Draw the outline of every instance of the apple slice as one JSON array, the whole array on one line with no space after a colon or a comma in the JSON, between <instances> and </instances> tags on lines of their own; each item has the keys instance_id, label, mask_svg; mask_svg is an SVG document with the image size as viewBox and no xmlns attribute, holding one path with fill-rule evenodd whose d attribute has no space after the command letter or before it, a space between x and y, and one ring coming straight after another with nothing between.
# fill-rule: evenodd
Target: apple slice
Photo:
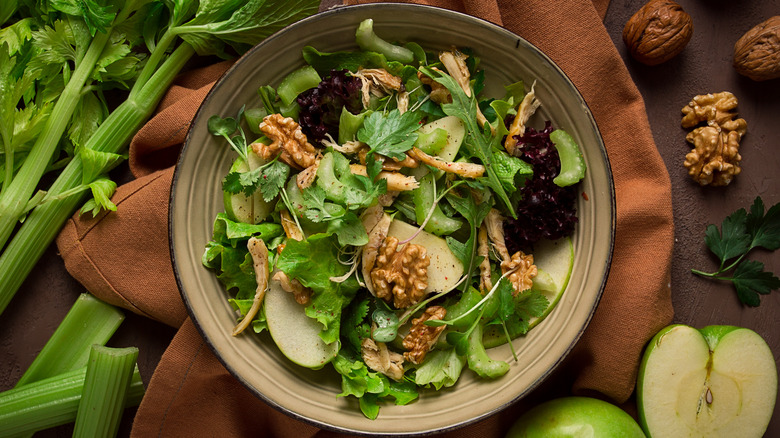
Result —
<instances>
[{"instance_id":1,"label":"apple slice","mask_svg":"<svg viewBox=\"0 0 780 438\"><path fill-rule=\"evenodd\" d=\"M534 262L539 272L534 281L534 289L538 290L549 300L549 305L541 316L533 318L529 321L529 330L537 325L550 313L560 300L569 282L573 267L574 257L573 244L570 238L552 240L544 240L537 243L534 249Z\"/></svg>"},{"instance_id":2,"label":"apple slice","mask_svg":"<svg viewBox=\"0 0 780 438\"><path fill-rule=\"evenodd\" d=\"M672 325L661 330L648 344L640 366L637 389L637 400L641 425L648 436L662 437L673 436L736 437L746 438L763 436L772 416L776 400L778 379L776 365L772 352L761 336L749 329L730 326L708 326L699 330L685 325Z\"/></svg>"},{"instance_id":3,"label":"apple slice","mask_svg":"<svg viewBox=\"0 0 780 438\"><path fill-rule=\"evenodd\" d=\"M617 406L599 399L587 397L563 397L548 401L536 406L525 413L516 421L507 433L506 438L594 437L644 438L644 434L635 420L626 412Z\"/></svg>"},{"instance_id":4,"label":"apple slice","mask_svg":"<svg viewBox=\"0 0 780 438\"><path fill-rule=\"evenodd\" d=\"M242 193L234 194L223 191L223 202L226 214L232 219L239 222L254 224L262 222L273 210L274 204L265 201L259 192L247 197ZM231 167L230 172L246 172L257 168L263 165L265 161L250 150L247 157L248 164L240 157L235 160Z\"/></svg>"},{"instance_id":5,"label":"apple slice","mask_svg":"<svg viewBox=\"0 0 780 438\"><path fill-rule=\"evenodd\" d=\"M420 245L425 248L430 261L428 268L428 284L425 293L448 291L455 287L463 274L464 270L460 261L451 251L445 240L426 231L418 232L419 228L399 220L393 220L389 227L387 235L395 237L401 241L405 240L418 233L409 243Z\"/></svg>"},{"instance_id":6,"label":"apple slice","mask_svg":"<svg viewBox=\"0 0 780 438\"><path fill-rule=\"evenodd\" d=\"M453 161L460 147L465 136L465 126L461 120L455 116L445 116L445 117L435 120L424 125L419 128L418 132L429 134L437 129L443 129L448 133L446 142L442 149L435 155L446 161Z\"/></svg>"},{"instance_id":7,"label":"apple slice","mask_svg":"<svg viewBox=\"0 0 780 438\"><path fill-rule=\"evenodd\" d=\"M338 352L338 342L327 344L320 338L319 334L323 328L320 323L305 315L305 306L296 302L293 294L284 290L278 281L271 279L264 300L264 310L270 334L280 351L293 362L306 368L319 369L334 358Z\"/></svg>"}]
</instances>

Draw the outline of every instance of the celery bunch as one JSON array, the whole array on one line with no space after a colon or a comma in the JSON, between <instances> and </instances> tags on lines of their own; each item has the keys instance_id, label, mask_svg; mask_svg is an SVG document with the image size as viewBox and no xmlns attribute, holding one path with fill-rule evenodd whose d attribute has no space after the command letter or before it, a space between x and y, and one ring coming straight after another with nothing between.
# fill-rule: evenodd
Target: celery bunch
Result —
<instances>
[{"instance_id":1,"label":"celery bunch","mask_svg":"<svg viewBox=\"0 0 780 438\"><path fill-rule=\"evenodd\" d=\"M241 53L279 29L318 10L319 0L113 0L100 2L95 0L15 0L0 7L0 94L0 250L0 314L66 221L91 194L92 198L81 208L83 213L116 208L109 199L116 186L105 174L124 158L123 154L131 138L150 116L175 77L195 54L228 57L235 52ZM106 102L105 91L118 88L126 90L125 99L110 113ZM42 186L41 179L46 172L57 172L57 178L49 187Z\"/></svg>"}]
</instances>

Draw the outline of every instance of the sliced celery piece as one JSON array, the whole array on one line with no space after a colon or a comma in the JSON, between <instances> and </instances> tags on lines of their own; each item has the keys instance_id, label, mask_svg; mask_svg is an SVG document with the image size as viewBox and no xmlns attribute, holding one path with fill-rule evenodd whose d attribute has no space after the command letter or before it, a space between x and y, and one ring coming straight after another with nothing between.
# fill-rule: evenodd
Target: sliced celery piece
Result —
<instances>
[{"instance_id":1,"label":"sliced celery piece","mask_svg":"<svg viewBox=\"0 0 780 438\"><path fill-rule=\"evenodd\" d=\"M134 347L122 348L112 348L94 344L91 349L81 398L75 422L73 437L78 438L107 437L113 437L117 434L127 393L136 363L138 355L138 349Z\"/></svg>"},{"instance_id":2,"label":"sliced celery piece","mask_svg":"<svg viewBox=\"0 0 780 438\"><path fill-rule=\"evenodd\" d=\"M397 61L406 64L414 62L414 53L408 48L392 44L379 37L375 32L373 28L373 19L365 19L360 23L356 32L356 43L362 50L380 53L384 55L389 61Z\"/></svg>"},{"instance_id":3,"label":"sliced celery piece","mask_svg":"<svg viewBox=\"0 0 780 438\"><path fill-rule=\"evenodd\" d=\"M87 363L90 353L90 347L94 344L104 345L110 338L124 319L124 315L121 310L101 301L90 294L84 293L79 296L70 310L41 351L17 383L17 387L46 378L84 367Z\"/></svg>"},{"instance_id":4,"label":"sliced celery piece","mask_svg":"<svg viewBox=\"0 0 780 438\"><path fill-rule=\"evenodd\" d=\"M560 129L556 129L550 134L550 138L559 154L561 165L560 173L552 180L555 184L561 187L569 186L575 184L584 178L586 166L582 153L574 139L567 133Z\"/></svg>"},{"instance_id":5,"label":"sliced celery piece","mask_svg":"<svg viewBox=\"0 0 780 438\"><path fill-rule=\"evenodd\" d=\"M84 385L87 367L79 369L48 378L0 393L0 436L16 436L46 429L75 421ZM137 406L143 397L144 389L140 375L136 367L133 374L124 406L128 407Z\"/></svg>"},{"instance_id":6,"label":"sliced celery piece","mask_svg":"<svg viewBox=\"0 0 780 438\"><path fill-rule=\"evenodd\" d=\"M292 104L300 93L307 90L318 86L321 81L320 77L316 70L311 66L307 65L292 72L285 77L277 88L277 93L286 107Z\"/></svg>"}]
</instances>

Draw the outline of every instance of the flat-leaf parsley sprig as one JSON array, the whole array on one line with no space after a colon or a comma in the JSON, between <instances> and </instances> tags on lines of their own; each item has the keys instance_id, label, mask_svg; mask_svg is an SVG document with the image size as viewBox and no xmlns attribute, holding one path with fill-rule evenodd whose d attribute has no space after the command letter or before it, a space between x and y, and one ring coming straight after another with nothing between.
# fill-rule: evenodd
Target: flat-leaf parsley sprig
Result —
<instances>
[{"instance_id":1,"label":"flat-leaf parsley sprig","mask_svg":"<svg viewBox=\"0 0 780 438\"><path fill-rule=\"evenodd\" d=\"M780 279L770 272L765 272L763 263L751 260L745 260L746 255L753 249L759 247L772 251L780 248L780 203L773 205L766 213L762 199L757 196L748 213L743 207L724 219L719 230L715 225L709 225L706 230L705 242L708 247L720 260L720 266L716 272L709 273L693 269L694 274L715 279L731 281L734 285L739 299L743 304L754 307L760 304L759 294L768 294L773 290L780 289ZM731 276L727 275L731 271Z\"/></svg>"}]
</instances>

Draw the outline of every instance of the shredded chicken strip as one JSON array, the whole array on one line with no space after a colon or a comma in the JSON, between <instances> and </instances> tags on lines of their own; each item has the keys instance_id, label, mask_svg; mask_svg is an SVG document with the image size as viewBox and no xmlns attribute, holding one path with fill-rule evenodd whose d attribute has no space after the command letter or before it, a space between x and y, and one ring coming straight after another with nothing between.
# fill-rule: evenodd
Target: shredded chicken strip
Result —
<instances>
[{"instance_id":1,"label":"shredded chicken strip","mask_svg":"<svg viewBox=\"0 0 780 438\"><path fill-rule=\"evenodd\" d=\"M454 51L447 51L439 53L439 58L449 74L453 77L467 96L471 97L473 93L470 84L470 73L465 62L467 56L456 50ZM484 127L488 120L477 106L477 122ZM494 134L495 131L492 125L489 125Z\"/></svg>"},{"instance_id":2,"label":"shredded chicken strip","mask_svg":"<svg viewBox=\"0 0 780 438\"><path fill-rule=\"evenodd\" d=\"M383 179L387 181L387 191L408 191L413 190L419 186L418 181L412 176L407 176L397 172L392 172L382 171L378 174L378 178ZM350 169L352 173L357 175L368 176L366 166L357 164L351 164Z\"/></svg>"},{"instance_id":3,"label":"shredded chicken strip","mask_svg":"<svg viewBox=\"0 0 780 438\"><path fill-rule=\"evenodd\" d=\"M268 280L269 272L268 268L269 262L269 256L267 247L263 241L252 236L247 243L247 247L252 258L257 285L256 292L254 297L252 306L244 317L233 330L232 335L236 336L242 332L249 326L261 307L262 302L268 286Z\"/></svg>"},{"instance_id":4,"label":"shredded chicken strip","mask_svg":"<svg viewBox=\"0 0 780 438\"><path fill-rule=\"evenodd\" d=\"M392 221L392 217L384 213L379 206L379 211L382 215L377 219L375 215L371 214L363 217L363 223L368 235L368 242L363 248L361 256L362 274L367 288L372 295L376 295L370 276L371 271L375 265L379 250L387 236L387 232Z\"/></svg>"},{"instance_id":5,"label":"shredded chicken strip","mask_svg":"<svg viewBox=\"0 0 780 438\"><path fill-rule=\"evenodd\" d=\"M308 304L312 291L304 286L296 279L291 279L282 271L276 271L272 278L279 282L282 289L293 294L297 303L303 305ZM302 241L305 237L295 221L286 210L282 210L280 214L282 226L288 239Z\"/></svg>"},{"instance_id":6,"label":"shredded chicken strip","mask_svg":"<svg viewBox=\"0 0 780 438\"><path fill-rule=\"evenodd\" d=\"M438 157L432 156L415 147L414 147L409 151L407 152L409 156L419 161L446 172L454 173L467 178L478 178L484 175L485 170L484 166L476 163L464 162L448 162Z\"/></svg>"},{"instance_id":7,"label":"shredded chicken strip","mask_svg":"<svg viewBox=\"0 0 780 438\"><path fill-rule=\"evenodd\" d=\"M529 92L525 95L518 108L517 113L509 129L504 145L506 151L511 155L516 155L517 147L517 141L515 136L522 136L526 128L526 124L530 118L542 103L536 98L534 89L535 81Z\"/></svg>"},{"instance_id":8,"label":"shredded chicken strip","mask_svg":"<svg viewBox=\"0 0 780 438\"><path fill-rule=\"evenodd\" d=\"M486 217L484 223L487 229L487 233L494 247L502 260L510 260L511 258L506 247L503 226L503 218L498 210L492 208Z\"/></svg>"},{"instance_id":9,"label":"shredded chicken strip","mask_svg":"<svg viewBox=\"0 0 780 438\"><path fill-rule=\"evenodd\" d=\"M480 291L489 291L492 287L491 271L490 267L489 252L489 244L486 224L483 223L480 227L478 233L478 255L484 258L483 259L479 266L480 272Z\"/></svg>"}]
</instances>

